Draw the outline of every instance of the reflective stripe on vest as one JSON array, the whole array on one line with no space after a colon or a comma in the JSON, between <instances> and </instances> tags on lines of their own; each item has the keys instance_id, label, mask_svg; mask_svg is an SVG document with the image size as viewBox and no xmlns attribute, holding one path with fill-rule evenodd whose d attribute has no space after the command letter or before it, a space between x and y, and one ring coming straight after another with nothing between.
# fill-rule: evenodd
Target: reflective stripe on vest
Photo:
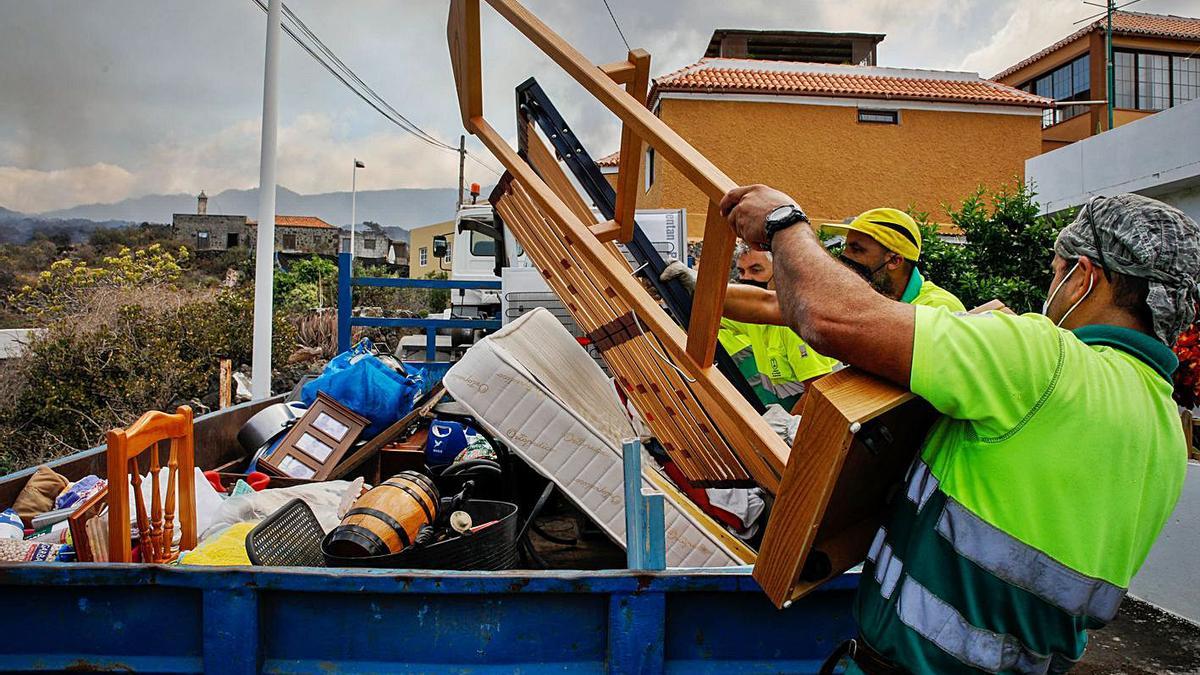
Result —
<instances>
[{"instance_id":1,"label":"reflective stripe on vest","mask_svg":"<svg viewBox=\"0 0 1200 675\"><path fill-rule=\"evenodd\" d=\"M910 470L910 475L907 486L907 499L917 505L917 513L921 511L935 491L939 488L940 484L926 463L918 458Z\"/></svg>"},{"instance_id":2,"label":"reflective stripe on vest","mask_svg":"<svg viewBox=\"0 0 1200 675\"><path fill-rule=\"evenodd\" d=\"M1024 673L1046 673L1051 666L1052 657L1039 655L1026 649L1019 639L1011 635L997 633L973 626L953 607L939 598L911 577L905 577L901 586L897 609L900 620L919 634L966 665L989 672L1012 671Z\"/></svg>"},{"instance_id":3,"label":"reflective stripe on vest","mask_svg":"<svg viewBox=\"0 0 1200 675\"><path fill-rule=\"evenodd\" d=\"M751 386L758 386L780 399L785 399L803 394L805 390L805 385L801 382L781 382L777 383L773 382L766 376L760 373L753 376L747 377L746 380Z\"/></svg>"},{"instance_id":4,"label":"reflective stripe on vest","mask_svg":"<svg viewBox=\"0 0 1200 675\"><path fill-rule=\"evenodd\" d=\"M1044 553L1016 539L980 518L952 499L948 499L937 523L937 530L953 547L957 553L1004 581L1027 591L1074 616L1088 616L1107 622L1115 616L1126 591L1106 581L1087 576L1056 561Z\"/></svg>"},{"instance_id":5,"label":"reflective stripe on vest","mask_svg":"<svg viewBox=\"0 0 1200 675\"><path fill-rule=\"evenodd\" d=\"M768 377L760 376L761 378L759 385L779 398L784 399L805 393L805 385L801 382L789 381L773 382Z\"/></svg>"}]
</instances>

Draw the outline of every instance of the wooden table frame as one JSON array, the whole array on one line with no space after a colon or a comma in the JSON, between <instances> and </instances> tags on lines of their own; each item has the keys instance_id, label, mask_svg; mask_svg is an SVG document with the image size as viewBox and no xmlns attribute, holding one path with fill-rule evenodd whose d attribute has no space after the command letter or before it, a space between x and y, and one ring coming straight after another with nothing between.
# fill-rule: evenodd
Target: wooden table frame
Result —
<instances>
[{"instance_id":1,"label":"wooden table frame","mask_svg":"<svg viewBox=\"0 0 1200 675\"><path fill-rule=\"evenodd\" d=\"M645 107L650 56L641 50L631 50L627 61L602 65L592 63L515 0L487 0L488 4L623 121L615 220L592 226L579 218L566 203L570 197L558 194L507 143L483 116L480 0L451 0L447 31L463 126L480 140L527 191L533 202L569 240L574 251L598 270L602 278L598 280L636 311L638 317L659 340L670 357L695 381L691 389L727 439L737 457L757 484L772 493L777 491L790 450L713 365L735 235L720 213L717 204L737 184ZM685 333L631 275L614 265L606 243L631 239L637 195L637 177L643 144L648 144L708 197L710 201L705 229L704 246L689 329Z\"/></svg>"}]
</instances>

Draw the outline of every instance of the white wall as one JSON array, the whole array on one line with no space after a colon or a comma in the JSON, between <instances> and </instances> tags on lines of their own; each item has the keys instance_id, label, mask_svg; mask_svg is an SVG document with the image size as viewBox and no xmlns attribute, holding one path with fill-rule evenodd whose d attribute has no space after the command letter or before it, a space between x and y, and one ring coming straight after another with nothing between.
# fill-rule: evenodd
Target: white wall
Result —
<instances>
[{"instance_id":1,"label":"white wall","mask_svg":"<svg viewBox=\"0 0 1200 675\"><path fill-rule=\"evenodd\" d=\"M1200 221L1200 99L1189 102L1039 156L1026 160L1026 178L1034 184L1045 213L1053 213L1082 204L1092 195L1136 192L1172 204Z\"/></svg>"},{"instance_id":2,"label":"white wall","mask_svg":"<svg viewBox=\"0 0 1200 675\"><path fill-rule=\"evenodd\" d=\"M1140 571L1131 584L1130 594L1159 606L1196 623L1200 623L1200 464L1190 461L1186 481L1179 503Z\"/></svg>"}]
</instances>

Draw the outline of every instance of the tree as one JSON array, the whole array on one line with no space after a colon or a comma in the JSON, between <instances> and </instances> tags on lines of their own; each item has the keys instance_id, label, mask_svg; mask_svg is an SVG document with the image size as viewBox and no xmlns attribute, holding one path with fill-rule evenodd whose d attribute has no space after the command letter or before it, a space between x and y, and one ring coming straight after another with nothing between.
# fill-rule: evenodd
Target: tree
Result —
<instances>
[{"instance_id":1,"label":"tree","mask_svg":"<svg viewBox=\"0 0 1200 675\"><path fill-rule=\"evenodd\" d=\"M922 230L923 246L920 267L924 273L941 286L956 294L968 308L999 298L1014 312L1023 313L1039 310L1053 275L1050 266L1055 238L1059 230L1074 216L1074 212L1053 216L1042 216L1032 188L1019 182L991 190L981 187L962 201L958 208L945 207L951 222L961 230L965 243L958 245L943 241L925 213L913 213Z\"/></svg>"},{"instance_id":2,"label":"tree","mask_svg":"<svg viewBox=\"0 0 1200 675\"><path fill-rule=\"evenodd\" d=\"M274 277L274 301L276 306L288 311L300 312L314 309L320 306L330 306L336 303L338 272L336 265L327 259L314 255L309 258L294 261L287 270L277 270Z\"/></svg>"}]
</instances>

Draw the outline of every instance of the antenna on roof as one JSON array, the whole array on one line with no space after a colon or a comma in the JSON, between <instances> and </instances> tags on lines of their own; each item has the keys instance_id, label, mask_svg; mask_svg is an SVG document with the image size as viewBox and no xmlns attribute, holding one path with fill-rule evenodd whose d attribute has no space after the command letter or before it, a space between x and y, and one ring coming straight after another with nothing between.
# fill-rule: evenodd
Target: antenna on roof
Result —
<instances>
[{"instance_id":1,"label":"antenna on roof","mask_svg":"<svg viewBox=\"0 0 1200 675\"><path fill-rule=\"evenodd\" d=\"M1106 90L1108 129L1112 129L1114 124L1115 76L1113 49L1112 19L1115 12L1136 3L1141 0L1131 0L1118 6L1115 0L1109 0L1103 5L1087 0L1083 0L1084 4L1102 8L1106 11L1104 11L1074 22L1075 25L1104 16L1106 17L1105 39L1106 47Z\"/></svg>"}]
</instances>

